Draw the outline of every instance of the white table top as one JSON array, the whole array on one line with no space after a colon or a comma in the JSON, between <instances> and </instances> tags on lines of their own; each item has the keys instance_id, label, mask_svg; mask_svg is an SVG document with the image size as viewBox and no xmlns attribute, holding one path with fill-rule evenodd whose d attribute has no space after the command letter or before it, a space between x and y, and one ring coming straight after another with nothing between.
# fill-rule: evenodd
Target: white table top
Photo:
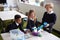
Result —
<instances>
[{"instance_id":1,"label":"white table top","mask_svg":"<svg viewBox=\"0 0 60 40\"><path fill-rule=\"evenodd\" d=\"M1 12L0 13L0 17L3 21L4 20L14 19L14 16L17 14L21 15L22 19L23 18L28 16L23 15L23 14L16 11L3 11Z\"/></svg>"},{"instance_id":2,"label":"white table top","mask_svg":"<svg viewBox=\"0 0 60 40\"><path fill-rule=\"evenodd\" d=\"M59 38L52 34L45 31L44 31L42 32L41 33L42 37L32 36L30 36L32 37L25 40L60 40L60 38ZM4 40L11 40L9 33L5 33L1 34L1 35L3 39Z\"/></svg>"}]
</instances>

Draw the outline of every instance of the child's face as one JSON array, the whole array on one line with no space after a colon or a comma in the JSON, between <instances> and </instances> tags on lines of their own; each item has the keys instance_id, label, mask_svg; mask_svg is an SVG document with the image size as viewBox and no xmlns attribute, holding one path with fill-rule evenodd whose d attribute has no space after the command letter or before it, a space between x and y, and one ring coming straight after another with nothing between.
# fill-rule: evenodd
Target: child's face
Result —
<instances>
[{"instance_id":1,"label":"child's face","mask_svg":"<svg viewBox=\"0 0 60 40\"><path fill-rule=\"evenodd\" d=\"M35 14L33 11L30 16L32 18L34 18Z\"/></svg>"},{"instance_id":2,"label":"child's face","mask_svg":"<svg viewBox=\"0 0 60 40\"><path fill-rule=\"evenodd\" d=\"M17 20L16 18L16 22L19 24L20 24L22 20L20 19L22 18L18 18Z\"/></svg>"},{"instance_id":3,"label":"child's face","mask_svg":"<svg viewBox=\"0 0 60 40\"><path fill-rule=\"evenodd\" d=\"M48 6L45 7L48 12L52 11L52 7Z\"/></svg>"}]
</instances>

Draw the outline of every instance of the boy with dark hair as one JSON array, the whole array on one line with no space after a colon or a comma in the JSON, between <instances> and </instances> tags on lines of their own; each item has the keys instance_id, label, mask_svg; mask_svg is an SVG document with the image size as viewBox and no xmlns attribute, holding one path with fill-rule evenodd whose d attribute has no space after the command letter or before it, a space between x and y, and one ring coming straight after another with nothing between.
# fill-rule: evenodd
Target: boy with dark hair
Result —
<instances>
[{"instance_id":1,"label":"boy with dark hair","mask_svg":"<svg viewBox=\"0 0 60 40\"><path fill-rule=\"evenodd\" d=\"M15 15L14 17L14 21L11 25L10 23L6 29L6 33L7 32L11 31L9 30L18 29L18 27L21 31L25 33L25 32L22 28L22 22L21 24L22 20L21 22L21 16L19 15Z\"/></svg>"}]
</instances>

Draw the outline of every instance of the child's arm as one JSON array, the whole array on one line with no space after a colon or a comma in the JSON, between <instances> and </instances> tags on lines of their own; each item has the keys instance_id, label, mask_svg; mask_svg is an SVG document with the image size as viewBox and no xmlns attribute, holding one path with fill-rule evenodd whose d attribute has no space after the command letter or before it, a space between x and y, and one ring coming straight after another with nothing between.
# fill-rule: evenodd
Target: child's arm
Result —
<instances>
[{"instance_id":1,"label":"child's arm","mask_svg":"<svg viewBox=\"0 0 60 40\"><path fill-rule=\"evenodd\" d=\"M45 21L45 16L47 12L45 12L42 19L42 23L46 22Z\"/></svg>"}]
</instances>

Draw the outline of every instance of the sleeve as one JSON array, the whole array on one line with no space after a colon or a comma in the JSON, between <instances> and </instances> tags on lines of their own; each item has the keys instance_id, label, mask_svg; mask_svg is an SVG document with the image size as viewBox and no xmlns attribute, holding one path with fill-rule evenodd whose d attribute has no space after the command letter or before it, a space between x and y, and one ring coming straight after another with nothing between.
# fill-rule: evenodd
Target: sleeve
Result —
<instances>
[{"instance_id":1,"label":"sleeve","mask_svg":"<svg viewBox=\"0 0 60 40\"><path fill-rule=\"evenodd\" d=\"M31 22L28 18L28 20L27 29L30 29L28 30L32 31Z\"/></svg>"},{"instance_id":2,"label":"sleeve","mask_svg":"<svg viewBox=\"0 0 60 40\"><path fill-rule=\"evenodd\" d=\"M42 24L44 22L45 18L45 16L47 12L45 12L42 19Z\"/></svg>"},{"instance_id":3,"label":"sleeve","mask_svg":"<svg viewBox=\"0 0 60 40\"><path fill-rule=\"evenodd\" d=\"M19 28L22 32L26 33L22 27L22 25L20 25Z\"/></svg>"},{"instance_id":4,"label":"sleeve","mask_svg":"<svg viewBox=\"0 0 60 40\"><path fill-rule=\"evenodd\" d=\"M53 14L53 18L51 23L49 23L49 26L53 26L55 24L56 20L56 14Z\"/></svg>"},{"instance_id":5,"label":"sleeve","mask_svg":"<svg viewBox=\"0 0 60 40\"><path fill-rule=\"evenodd\" d=\"M53 14L52 23L54 23L55 25L56 19L56 14Z\"/></svg>"}]
</instances>

